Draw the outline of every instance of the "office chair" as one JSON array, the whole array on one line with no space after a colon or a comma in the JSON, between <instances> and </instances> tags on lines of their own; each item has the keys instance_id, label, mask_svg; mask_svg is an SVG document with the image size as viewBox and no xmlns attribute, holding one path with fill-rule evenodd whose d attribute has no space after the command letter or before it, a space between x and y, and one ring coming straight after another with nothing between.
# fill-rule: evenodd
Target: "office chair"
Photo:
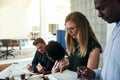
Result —
<instances>
[{"instance_id":1,"label":"office chair","mask_svg":"<svg viewBox=\"0 0 120 80\"><path fill-rule=\"evenodd\" d=\"M5 56L4 51L0 49L0 59Z\"/></svg>"},{"instance_id":2,"label":"office chair","mask_svg":"<svg viewBox=\"0 0 120 80\"><path fill-rule=\"evenodd\" d=\"M0 42L0 58L1 58L5 56L2 49L2 45L3 45L1 41Z\"/></svg>"},{"instance_id":3,"label":"office chair","mask_svg":"<svg viewBox=\"0 0 120 80\"><path fill-rule=\"evenodd\" d=\"M19 49L18 53L21 54L20 49L21 51L21 47L20 42L19 40L11 40L12 50L15 51L15 48L13 47L19 47Z\"/></svg>"},{"instance_id":4,"label":"office chair","mask_svg":"<svg viewBox=\"0 0 120 80\"><path fill-rule=\"evenodd\" d=\"M5 50L1 52L5 54L4 55L6 58L7 60L9 55L14 57L16 56L10 53L14 51L13 50L8 48L13 46L12 45L12 44L10 39L3 39L1 40L0 40L2 43L2 47L6 47L6 50Z\"/></svg>"},{"instance_id":5,"label":"office chair","mask_svg":"<svg viewBox=\"0 0 120 80\"><path fill-rule=\"evenodd\" d=\"M0 59L5 56L2 51L1 49L0 52Z\"/></svg>"}]
</instances>

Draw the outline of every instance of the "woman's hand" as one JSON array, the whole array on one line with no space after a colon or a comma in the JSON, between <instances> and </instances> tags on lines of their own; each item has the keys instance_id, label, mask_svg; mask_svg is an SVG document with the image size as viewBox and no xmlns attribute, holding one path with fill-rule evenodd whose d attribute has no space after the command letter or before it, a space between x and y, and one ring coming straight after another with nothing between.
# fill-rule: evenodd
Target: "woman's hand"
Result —
<instances>
[{"instance_id":1,"label":"woman's hand","mask_svg":"<svg viewBox=\"0 0 120 80\"><path fill-rule=\"evenodd\" d=\"M65 70L69 65L69 62L67 58L62 58L64 59L60 60L60 64L61 63L59 67L60 71L61 72Z\"/></svg>"},{"instance_id":2,"label":"woman's hand","mask_svg":"<svg viewBox=\"0 0 120 80\"><path fill-rule=\"evenodd\" d=\"M57 61L56 61L52 69L52 73L60 72L59 71L59 67L60 63Z\"/></svg>"},{"instance_id":3,"label":"woman's hand","mask_svg":"<svg viewBox=\"0 0 120 80\"><path fill-rule=\"evenodd\" d=\"M77 69L77 74L79 79L84 80L88 79L89 80L96 78L95 77L95 72L92 70L84 66L79 66Z\"/></svg>"},{"instance_id":4,"label":"woman's hand","mask_svg":"<svg viewBox=\"0 0 120 80\"><path fill-rule=\"evenodd\" d=\"M55 62L55 63L52 69L52 73L61 72L67 68L69 64L69 62L67 58L64 58L60 60Z\"/></svg>"}]
</instances>

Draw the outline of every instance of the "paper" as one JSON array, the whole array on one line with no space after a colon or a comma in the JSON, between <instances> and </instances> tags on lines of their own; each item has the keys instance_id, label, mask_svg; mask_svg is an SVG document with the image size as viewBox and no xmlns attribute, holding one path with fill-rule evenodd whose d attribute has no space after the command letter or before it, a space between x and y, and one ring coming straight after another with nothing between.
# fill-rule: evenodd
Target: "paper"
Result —
<instances>
[{"instance_id":1,"label":"paper","mask_svg":"<svg viewBox=\"0 0 120 80\"><path fill-rule=\"evenodd\" d=\"M49 80L80 80L78 79L77 78L77 73L69 70L67 70L63 71L61 74L61 72L50 74L48 76Z\"/></svg>"},{"instance_id":2,"label":"paper","mask_svg":"<svg viewBox=\"0 0 120 80\"><path fill-rule=\"evenodd\" d=\"M27 80L43 80L43 74L37 74L39 75L34 75L29 77Z\"/></svg>"},{"instance_id":3,"label":"paper","mask_svg":"<svg viewBox=\"0 0 120 80\"><path fill-rule=\"evenodd\" d=\"M14 63L1 72L0 73L0 77L1 79L5 79L5 77L8 77L10 72L12 73L15 78L15 80L19 80L18 79L20 80L20 74L25 73L27 77L30 73L32 72L30 72L25 68L27 64L30 64L30 61L24 61L26 62L22 62L14 64Z\"/></svg>"}]
</instances>

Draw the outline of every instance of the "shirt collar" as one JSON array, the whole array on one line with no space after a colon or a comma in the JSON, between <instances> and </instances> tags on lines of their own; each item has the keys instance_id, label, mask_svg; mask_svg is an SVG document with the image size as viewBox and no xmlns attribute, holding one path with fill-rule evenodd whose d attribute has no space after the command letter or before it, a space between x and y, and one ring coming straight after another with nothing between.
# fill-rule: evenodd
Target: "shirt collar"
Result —
<instances>
[{"instance_id":1,"label":"shirt collar","mask_svg":"<svg viewBox=\"0 0 120 80\"><path fill-rule=\"evenodd\" d=\"M120 26L120 20L117 24L116 22L116 27Z\"/></svg>"}]
</instances>

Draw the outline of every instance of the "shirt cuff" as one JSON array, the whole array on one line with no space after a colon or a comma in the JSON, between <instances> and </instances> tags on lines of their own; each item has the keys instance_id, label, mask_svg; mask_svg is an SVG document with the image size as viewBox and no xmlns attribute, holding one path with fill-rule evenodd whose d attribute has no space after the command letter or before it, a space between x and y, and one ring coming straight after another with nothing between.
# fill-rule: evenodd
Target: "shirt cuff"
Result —
<instances>
[{"instance_id":1,"label":"shirt cuff","mask_svg":"<svg viewBox=\"0 0 120 80\"><path fill-rule=\"evenodd\" d=\"M101 67L97 69L92 70L95 72L95 80L99 78L100 78L101 72L102 71Z\"/></svg>"}]
</instances>

